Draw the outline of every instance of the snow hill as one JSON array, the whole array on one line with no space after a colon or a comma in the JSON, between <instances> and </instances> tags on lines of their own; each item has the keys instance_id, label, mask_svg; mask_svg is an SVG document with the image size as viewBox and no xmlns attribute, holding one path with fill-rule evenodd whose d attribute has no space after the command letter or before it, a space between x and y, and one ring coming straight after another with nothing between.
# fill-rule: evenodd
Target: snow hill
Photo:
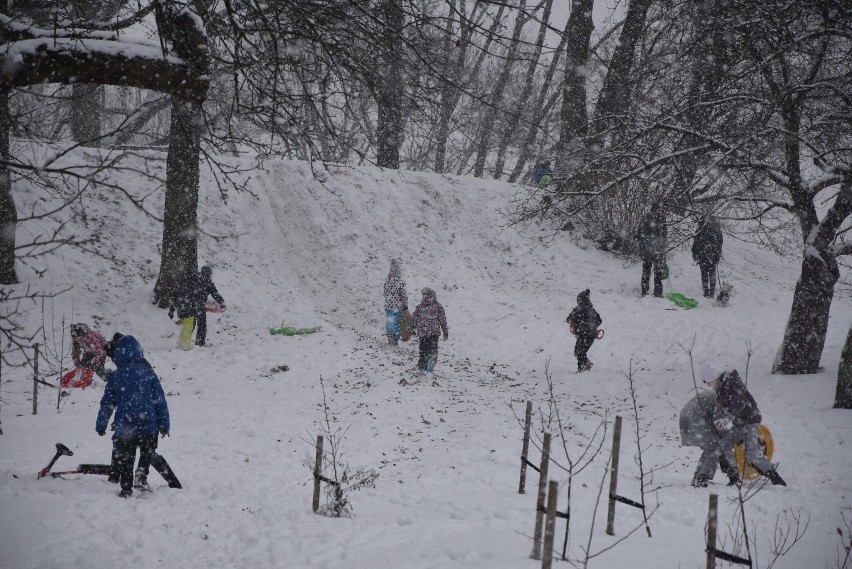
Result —
<instances>
[{"instance_id":1,"label":"snow hill","mask_svg":"<svg viewBox=\"0 0 852 569\"><path fill-rule=\"evenodd\" d=\"M202 262L210 264L229 311L209 319L208 347L184 352L176 348L177 327L149 301L157 273L161 226L112 190L87 191L71 225L80 234L98 233L103 239L99 256L65 247L21 269L22 287L66 292L32 308L25 319L28 329L47 328L40 340L49 351L61 352L62 322L86 321L109 338L116 330L137 337L167 390L173 431L159 446L185 487L172 490L152 471L153 492L122 501L104 477L81 475L35 480L61 441L76 453L60 459L53 470L109 461L110 442L93 431L103 384L73 392L56 410L56 391L41 387L38 415L32 415L32 369L3 369L0 414L0 565L3 569L144 568L439 568L494 569L541 566L531 559L537 475L530 469L524 496L517 493L524 404L533 401L537 447L548 413L548 374L560 415L568 428L553 450L556 464L579 459L605 418L608 427L600 454L573 479L569 557L577 563L591 547L590 568L704 568L704 538L709 492L720 494L720 541L731 552L739 515L722 473L708 490L689 486L700 450L680 446L677 418L694 385L686 348L694 350L696 370L706 359L747 372L749 385L776 440L775 459L789 487L765 487L745 504L756 567L769 567L774 530L797 517L808 531L774 567L795 569L837 567L842 540L850 540L852 414L831 408L839 356L852 316L849 294L839 294L833 306L821 374L785 378L768 374L788 316L799 262L727 237L721 272L735 287L729 308L707 303L688 311L638 293L640 267L595 249L570 233L509 226L504 214L518 188L500 181L334 165L316 175L306 163L267 161L257 168L245 158L250 193L230 192L224 203L209 171L203 173L199 247ZM386 344L381 288L391 257L401 258L413 308L424 285L435 289L449 320L450 340L441 343L435 383L402 386L417 361L417 341L391 348ZM311 511L313 441L325 429L324 396L332 431L344 436L337 450L352 469L375 469L377 485L351 494L354 518L319 517ZM646 495L653 538L646 537L638 510L618 505L615 537L605 535L607 468L614 415L624 416L619 494L638 501L637 431L650 492ZM604 321L605 337L589 351L595 369L578 375L565 317L585 287ZM686 249L674 253L667 288L701 300L699 274ZM161 212L162 187L125 169L111 179ZM52 197L24 184L16 196L21 210L47 210ZM320 333L292 338L268 333L283 322L293 327L322 326ZM150 153L135 169L163 172L163 156ZM638 429L625 373L632 369L637 395ZM566 483L567 474L552 465L551 479ZM561 552L565 521L557 520L557 545ZM54 383L56 370L44 361L41 370ZM48 226L44 223L20 229L33 235ZM54 224L71 215L66 211L50 218Z\"/></svg>"}]
</instances>

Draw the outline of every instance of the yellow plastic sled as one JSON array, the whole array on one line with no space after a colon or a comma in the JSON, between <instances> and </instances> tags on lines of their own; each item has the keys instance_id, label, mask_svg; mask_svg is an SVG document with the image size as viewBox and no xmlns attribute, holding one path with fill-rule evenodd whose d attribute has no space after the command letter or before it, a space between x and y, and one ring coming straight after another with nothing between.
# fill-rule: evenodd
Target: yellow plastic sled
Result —
<instances>
[{"instance_id":1,"label":"yellow plastic sled","mask_svg":"<svg viewBox=\"0 0 852 569\"><path fill-rule=\"evenodd\" d=\"M735 455L740 475L743 480L753 480L760 477L760 473L750 465L745 463L745 452L744 445L741 443L735 447ZM767 426L760 424L758 430L758 445L761 450L767 459L771 461L774 451L774 441L772 435Z\"/></svg>"}]
</instances>

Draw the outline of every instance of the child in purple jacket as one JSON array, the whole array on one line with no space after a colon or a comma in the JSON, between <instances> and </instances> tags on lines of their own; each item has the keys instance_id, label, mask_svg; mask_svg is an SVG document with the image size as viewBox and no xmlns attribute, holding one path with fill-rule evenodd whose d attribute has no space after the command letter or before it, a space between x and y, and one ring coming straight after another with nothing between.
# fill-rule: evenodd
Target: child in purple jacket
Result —
<instances>
[{"instance_id":1,"label":"child in purple jacket","mask_svg":"<svg viewBox=\"0 0 852 569\"><path fill-rule=\"evenodd\" d=\"M762 475L766 476L773 485L787 485L760 449L758 445L758 430L762 417L756 402L745 386L736 370L720 372L714 379L704 380L709 387L715 389L720 405L725 413L725 417L714 420L714 427L722 433L722 446L728 464L736 465L735 446L741 439L745 449L745 460Z\"/></svg>"},{"instance_id":2,"label":"child in purple jacket","mask_svg":"<svg viewBox=\"0 0 852 569\"><path fill-rule=\"evenodd\" d=\"M412 315L412 326L419 337L419 357L417 366L419 370L432 373L437 360L439 335L443 332L443 341L448 340L448 328L444 308L437 300L434 289L428 288L422 288L422 300Z\"/></svg>"}]
</instances>

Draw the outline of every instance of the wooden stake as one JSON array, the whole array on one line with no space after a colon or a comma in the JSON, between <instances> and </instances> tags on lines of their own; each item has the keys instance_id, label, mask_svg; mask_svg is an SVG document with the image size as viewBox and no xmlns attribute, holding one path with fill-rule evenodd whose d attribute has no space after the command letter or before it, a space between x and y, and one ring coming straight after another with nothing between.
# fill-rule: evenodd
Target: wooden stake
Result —
<instances>
[{"instance_id":1,"label":"wooden stake","mask_svg":"<svg viewBox=\"0 0 852 569\"><path fill-rule=\"evenodd\" d=\"M531 424L532 404L531 400L526 402L525 421L524 434L522 447L520 476L519 489L519 494L525 494L525 488L527 465L527 455L529 447L529 437Z\"/></svg>"},{"instance_id":2,"label":"wooden stake","mask_svg":"<svg viewBox=\"0 0 852 569\"><path fill-rule=\"evenodd\" d=\"M610 472L610 484L607 525L606 530L607 535L614 535L614 522L616 501L613 499L617 494L617 487L618 471L622 422L622 416L616 416L613 437L613 441Z\"/></svg>"},{"instance_id":3,"label":"wooden stake","mask_svg":"<svg viewBox=\"0 0 852 569\"><path fill-rule=\"evenodd\" d=\"M555 522L557 506L558 490L558 482L554 481L550 481L548 487L546 518L544 534L544 548L542 560L542 569L551 569L552 563L555 532Z\"/></svg>"},{"instance_id":4,"label":"wooden stake","mask_svg":"<svg viewBox=\"0 0 852 569\"><path fill-rule=\"evenodd\" d=\"M715 494L709 494L709 505L707 529L707 549L706 569L715 569L715 551L717 535L718 496Z\"/></svg>"},{"instance_id":5,"label":"wooden stake","mask_svg":"<svg viewBox=\"0 0 852 569\"><path fill-rule=\"evenodd\" d=\"M37 414L38 406L38 371L39 349L39 344L35 343L33 349L34 347L34 355L33 368L34 372L33 379L33 409L32 414L35 415Z\"/></svg>"},{"instance_id":6,"label":"wooden stake","mask_svg":"<svg viewBox=\"0 0 852 569\"><path fill-rule=\"evenodd\" d=\"M550 446L551 437L550 433L544 433L543 437L542 452L540 467L539 487L536 508L536 514L533 549L531 554L531 558L537 560L541 560L541 554L545 500L546 496Z\"/></svg>"},{"instance_id":7,"label":"wooden stake","mask_svg":"<svg viewBox=\"0 0 852 569\"><path fill-rule=\"evenodd\" d=\"M324 441L323 436L319 435L317 436L315 465L314 474L314 487L312 505L313 511L317 512L319 508L321 484L321 480L320 478L322 470L323 446Z\"/></svg>"}]
</instances>

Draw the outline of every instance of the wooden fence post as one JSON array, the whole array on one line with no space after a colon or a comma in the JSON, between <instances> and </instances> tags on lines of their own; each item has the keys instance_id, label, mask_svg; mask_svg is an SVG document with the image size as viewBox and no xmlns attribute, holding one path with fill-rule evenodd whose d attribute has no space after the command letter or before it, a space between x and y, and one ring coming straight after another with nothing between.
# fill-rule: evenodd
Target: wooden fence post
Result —
<instances>
[{"instance_id":1,"label":"wooden fence post","mask_svg":"<svg viewBox=\"0 0 852 569\"><path fill-rule=\"evenodd\" d=\"M544 549L542 559L542 569L551 569L552 563L555 532L555 521L557 508L558 488L558 482L554 481L550 481L548 490L547 501L546 518L544 534Z\"/></svg>"},{"instance_id":2,"label":"wooden fence post","mask_svg":"<svg viewBox=\"0 0 852 569\"><path fill-rule=\"evenodd\" d=\"M322 463L323 455L323 444L324 440L322 435L317 435L315 467L314 472L314 487L312 505L313 511L317 512L319 508L320 499Z\"/></svg>"},{"instance_id":3,"label":"wooden fence post","mask_svg":"<svg viewBox=\"0 0 852 569\"><path fill-rule=\"evenodd\" d=\"M32 414L37 415L38 405L38 371L39 349L39 345L37 342L33 347L34 349L33 374L33 409Z\"/></svg>"},{"instance_id":4,"label":"wooden fence post","mask_svg":"<svg viewBox=\"0 0 852 569\"><path fill-rule=\"evenodd\" d=\"M529 443L529 439L531 424L532 404L531 400L526 402L524 434L521 457L521 463L519 489L519 494L525 494L525 487L527 466Z\"/></svg>"},{"instance_id":5,"label":"wooden fence post","mask_svg":"<svg viewBox=\"0 0 852 569\"><path fill-rule=\"evenodd\" d=\"M709 505L707 529L707 548L706 569L715 569L715 553L717 534L718 497L716 494L709 494Z\"/></svg>"},{"instance_id":6,"label":"wooden fence post","mask_svg":"<svg viewBox=\"0 0 852 569\"><path fill-rule=\"evenodd\" d=\"M543 438L541 462L538 494L536 506L536 514L533 549L531 554L531 558L537 560L541 560L541 552L543 528L545 500L547 488L547 482L551 436L550 433L544 433Z\"/></svg>"},{"instance_id":7,"label":"wooden fence post","mask_svg":"<svg viewBox=\"0 0 852 569\"><path fill-rule=\"evenodd\" d=\"M619 463L620 443L622 424L622 416L616 416L613 437L613 441L610 471L610 484L606 535L614 535L614 522L617 490L618 468Z\"/></svg>"}]
</instances>

